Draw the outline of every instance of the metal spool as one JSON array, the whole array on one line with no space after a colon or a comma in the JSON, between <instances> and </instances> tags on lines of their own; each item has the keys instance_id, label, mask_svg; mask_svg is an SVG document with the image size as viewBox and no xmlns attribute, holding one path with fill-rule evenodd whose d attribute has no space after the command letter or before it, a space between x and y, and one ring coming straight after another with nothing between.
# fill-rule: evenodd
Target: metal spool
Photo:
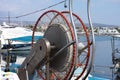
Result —
<instances>
[{"instance_id":1,"label":"metal spool","mask_svg":"<svg viewBox=\"0 0 120 80\"><path fill-rule=\"evenodd\" d=\"M51 75L53 75L55 76L54 79L69 80L73 75L74 71L77 66L76 65L76 57L81 56L81 54L80 54L76 56L76 52L75 37L73 31L73 27L72 29L70 22L69 24L69 20L66 16L66 14L69 15L69 12L61 12L63 13L54 10L50 10L42 14L38 19L33 29L32 43L33 41L34 43L34 36L36 33L36 32L40 30L42 26L47 27L45 31L43 32L44 34L43 39L39 39L35 44L32 49L30 54L26 59L22 65L23 69L25 66L25 68L28 72L28 76L29 76L34 73L35 70L37 70L40 77L44 80L49 80L51 79ZM88 53L87 53L85 58L86 64L84 68L83 67L83 72L86 68L88 63L90 51L90 43L88 35L88 33L86 30L86 28L81 20L77 15L73 14L73 16L75 16L78 21L78 22L82 24L83 29L85 32L87 43L86 45L88 49ZM25 77L24 74L25 74L25 71L22 71L18 73L20 73L19 75L24 77L21 77L21 80L26 78ZM80 64L81 64L85 64L81 62ZM22 75L21 73L23 72L24 72ZM83 66L85 65L81 65ZM82 71L81 73L83 73Z\"/></svg>"},{"instance_id":2,"label":"metal spool","mask_svg":"<svg viewBox=\"0 0 120 80\"><path fill-rule=\"evenodd\" d=\"M50 57L49 67L50 67L52 71L50 71L56 75L58 74L62 75L61 74L63 75L60 77L58 78L65 79L70 79L71 75L72 76L74 69L74 67L78 67L76 63L75 62L75 54L76 56L75 51L76 53L75 48L76 50L75 45L71 45L71 46L66 48L61 52L59 54L56 53L65 46L71 42L75 40L72 29L71 24L69 24L70 20L70 18L66 17L70 15L68 11L66 11L59 13L53 10L54 11L48 11L46 12L42 15L40 17L36 23L35 28L34 26L33 38L35 33L35 31L40 27L37 25L48 26L46 30L45 29L44 38L45 38L50 42L51 48L50 56L49 59ZM83 58L83 59L77 62L80 62L81 66L79 66L79 67L83 66L83 70L80 75L84 75L83 74L87 67L89 61L90 53L90 42L88 32L86 28L86 27L82 21L77 15L73 13L74 14L72 14L76 22L76 26L77 24L81 25L80 28L80 29L84 31L84 34L81 35L84 35L85 39L85 41L81 41L87 49L87 52L84 53L84 49L83 52L83 56L84 54L86 56L81 58ZM46 16L46 14L49 19L50 20L45 20L48 22L44 23L43 24L44 17L46 18L44 19L48 19L44 16ZM82 52L81 52L77 55L78 60L80 55L81 57L82 53L81 55ZM40 74L43 74L42 70L41 68ZM51 15L49 17L49 14L54 14L53 16ZM58 55L56 56L54 58L54 55L56 55L56 54ZM61 15L63 16L61 19ZM40 76L43 77L42 75ZM64 20L65 18L65 22ZM82 51L81 49L80 52L81 51Z\"/></svg>"}]
</instances>

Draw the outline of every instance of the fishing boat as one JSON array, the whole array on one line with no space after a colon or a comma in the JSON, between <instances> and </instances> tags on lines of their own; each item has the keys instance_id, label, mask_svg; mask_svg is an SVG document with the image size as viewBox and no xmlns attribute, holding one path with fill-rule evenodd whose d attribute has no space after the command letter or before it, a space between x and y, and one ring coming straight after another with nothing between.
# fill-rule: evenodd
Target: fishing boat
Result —
<instances>
[{"instance_id":1,"label":"fishing boat","mask_svg":"<svg viewBox=\"0 0 120 80\"><path fill-rule=\"evenodd\" d=\"M2 49L2 54L4 51L4 53L8 51L9 49L9 53L11 53L17 55L24 55L24 56L29 54L30 53L31 45L31 41L32 37L30 36L23 36L25 37L21 37L8 39L8 43L10 44L3 44ZM35 39L38 39L39 37L39 39L43 37L41 36L35 36Z\"/></svg>"}]
</instances>

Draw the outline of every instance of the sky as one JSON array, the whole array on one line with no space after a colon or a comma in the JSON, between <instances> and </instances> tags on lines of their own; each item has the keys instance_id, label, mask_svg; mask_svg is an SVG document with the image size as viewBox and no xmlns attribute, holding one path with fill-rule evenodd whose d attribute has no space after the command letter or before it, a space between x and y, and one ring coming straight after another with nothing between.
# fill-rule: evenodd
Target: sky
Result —
<instances>
[{"instance_id":1,"label":"sky","mask_svg":"<svg viewBox=\"0 0 120 80\"><path fill-rule=\"evenodd\" d=\"M90 4L91 18L93 23L99 23L103 24L116 25L120 26L120 0L91 0ZM0 17L4 17L8 16L8 11L11 17L14 17L22 15L39 10L45 8L49 6L57 3L62 1L64 0L1 0L0 3ZM73 12L75 13L86 23L88 22L87 17L87 6L86 8L87 4L86 5L87 1L88 0L73 0ZM24 21L22 20L31 21L36 21L39 16L44 12L48 10L53 9L60 11L68 10L68 8L64 8L64 4L60 4L60 5L50 8L44 11L39 12L28 16L17 18L14 20L20 20ZM0 18L1 21L4 18ZM68 5L68 0L66 4Z\"/></svg>"}]
</instances>

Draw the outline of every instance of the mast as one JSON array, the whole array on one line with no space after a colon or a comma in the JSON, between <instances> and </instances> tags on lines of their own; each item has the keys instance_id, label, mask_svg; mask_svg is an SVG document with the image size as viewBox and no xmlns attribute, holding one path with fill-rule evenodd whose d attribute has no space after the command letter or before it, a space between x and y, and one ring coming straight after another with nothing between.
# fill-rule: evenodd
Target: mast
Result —
<instances>
[{"instance_id":1,"label":"mast","mask_svg":"<svg viewBox=\"0 0 120 80\"><path fill-rule=\"evenodd\" d=\"M10 12L8 10L8 22L10 25Z\"/></svg>"}]
</instances>

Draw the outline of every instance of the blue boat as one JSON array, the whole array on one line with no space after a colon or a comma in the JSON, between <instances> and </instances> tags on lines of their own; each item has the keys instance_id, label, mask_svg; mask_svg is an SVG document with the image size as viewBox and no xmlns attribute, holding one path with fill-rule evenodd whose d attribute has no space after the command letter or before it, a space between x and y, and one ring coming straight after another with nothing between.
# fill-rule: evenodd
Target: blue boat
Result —
<instances>
[{"instance_id":1,"label":"blue boat","mask_svg":"<svg viewBox=\"0 0 120 80\"><path fill-rule=\"evenodd\" d=\"M8 38L8 43L11 43L9 44L3 44L2 51L2 53L7 53L7 51L8 49L10 54L11 53L17 55L28 55L30 51L31 47L32 36L22 36L24 37L20 37L9 39ZM35 40L40 39L43 37L41 36L35 36L34 40L37 41Z\"/></svg>"}]
</instances>

